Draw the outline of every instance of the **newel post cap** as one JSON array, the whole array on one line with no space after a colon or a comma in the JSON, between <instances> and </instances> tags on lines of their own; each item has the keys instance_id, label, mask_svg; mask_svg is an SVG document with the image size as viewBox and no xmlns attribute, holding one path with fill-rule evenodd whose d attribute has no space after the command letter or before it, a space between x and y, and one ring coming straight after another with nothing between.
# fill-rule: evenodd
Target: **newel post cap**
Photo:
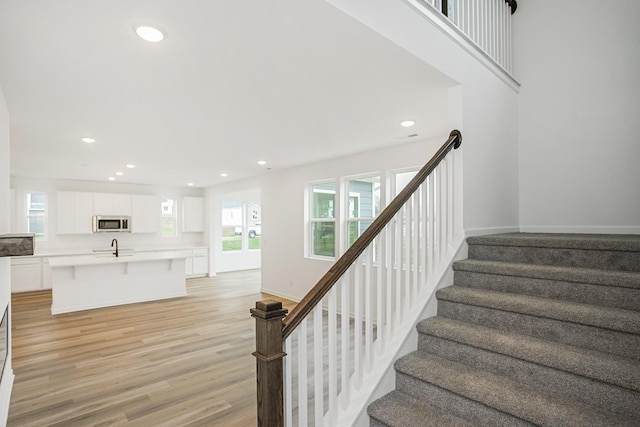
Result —
<instances>
[{"instance_id":1,"label":"newel post cap","mask_svg":"<svg viewBox=\"0 0 640 427\"><path fill-rule=\"evenodd\" d=\"M254 308L250 310L251 316L255 318L266 319L264 320L278 317L282 318L287 314L288 310L282 308L282 302L274 300L264 300L262 301L257 301Z\"/></svg>"}]
</instances>

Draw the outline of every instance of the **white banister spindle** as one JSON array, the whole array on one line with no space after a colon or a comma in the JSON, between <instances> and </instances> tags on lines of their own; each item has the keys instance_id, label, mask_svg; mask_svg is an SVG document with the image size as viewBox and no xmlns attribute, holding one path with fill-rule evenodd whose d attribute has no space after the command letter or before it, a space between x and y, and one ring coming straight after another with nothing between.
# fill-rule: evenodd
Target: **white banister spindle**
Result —
<instances>
[{"instance_id":1,"label":"white banister spindle","mask_svg":"<svg viewBox=\"0 0 640 427\"><path fill-rule=\"evenodd\" d=\"M292 414L293 416L293 381L292 364L293 362L292 357L284 357L284 420L285 426L289 427L293 425ZM286 339L284 344L285 346L284 351L287 355L291 355L293 353L292 348L292 335Z\"/></svg>"},{"instance_id":2,"label":"white banister spindle","mask_svg":"<svg viewBox=\"0 0 640 427\"><path fill-rule=\"evenodd\" d=\"M323 309L322 304L318 304L313 311L313 347L314 373L313 377L314 387L314 417L316 426L320 426L323 424L324 412L324 383L323 366L324 360L323 353L324 349L323 340Z\"/></svg>"},{"instance_id":3,"label":"white banister spindle","mask_svg":"<svg viewBox=\"0 0 640 427\"><path fill-rule=\"evenodd\" d=\"M404 219L404 206L398 213L395 218L395 241L394 248L395 278L396 296L395 301L396 311L396 324L400 324L403 320L402 297L402 257L403 251L402 234Z\"/></svg>"},{"instance_id":4,"label":"white banister spindle","mask_svg":"<svg viewBox=\"0 0 640 427\"><path fill-rule=\"evenodd\" d=\"M353 269L354 273L354 382L356 387L359 388L361 384L362 372L362 345L363 329L362 324L363 320L362 307L362 284L361 280L362 256L354 263Z\"/></svg>"},{"instance_id":5,"label":"white banister spindle","mask_svg":"<svg viewBox=\"0 0 640 427\"><path fill-rule=\"evenodd\" d=\"M410 268L411 252L410 254L411 244L410 240L411 232L411 210L409 205L404 205L404 223L403 248L402 268L403 298L403 310L407 313L410 301Z\"/></svg>"},{"instance_id":6,"label":"white banister spindle","mask_svg":"<svg viewBox=\"0 0 640 427\"><path fill-rule=\"evenodd\" d=\"M308 424L308 395L307 391L308 383L308 364L307 347L308 343L307 326L307 318L300 323L302 324L297 328L298 332L298 395L297 403L298 411L298 426L304 426Z\"/></svg>"},{"instance_id":7,"label":"white banister spindle","mask_svg":"<svg viewBox=\"0 0 640 427\"><path fill-rule=\"evenodd\" d=\"M371 246L365 250L366 261L365 280L363 284L365 288L365 352L364 356L365 362L365 368L368 373L371 369L372 365L373 324L373 297L374 293L372 288L373 286L372 279L373 249Z\"/></svg>"},{"instance_id":8,"label":"white banister spindle","mask_svg":"<svg viewBox=\"0 0 640 427\"><path fill-rule=\"evenodd\" d=\"M506 38L507 46L507 55L508 55L506 63L506 70L511 71L512 69L512 60L513 56L512 51L512 37L511 39L512 29L511 9L510 6L508 10L507 27L507 34Z\"/></svg>"},{"instance_id":9,"label":"white banister spindle","mask_svg":"<svg viewBox=\"0 0 640 427\"><path fill-rule=\"evenodd\" d=\"M342 407L345 410L350 400L349 376L350 372L349 356L350 340L350 281L350 271L347 271L341 281L341 385Z\"/></svg>"},{"instance_id":10,"label":"white banister spindle","mask_svg":"<svg viewBox=\"0 0 640 427\"><path fill-rule=\"evenodd\" d=\"M419 245L419 206L420 204L419 193L414 193L412 197L412 217L411 226L412 230L411 251L411 300L414 301L418 293L418 267Z\"/></svg>"},{"instance_id":11,"label":"white banister spindle","mask_svg":"<svg viewBox=\"0 0 640 427\"><path fill-rule=\"evenodd\" d=\"M337 413L337 362L337 323L336 319L337 313L337 291L335 285L328 293L328 353L328 412L330 425L335 425L335 421Z\"/></svg>"},{"instance_id":12,"label":"white banister spindle","mask_svg":"<svg viewBox=\"0 0 640 427\"><path fill-rule=\"evenodd\" d=\"M384 263L383 254L383 250L385 242L384 239L384 232L375 239L374 246L376 254L375 258L377 260L374 266L376 275L376 298L375 302L376 310L376 327L377 325L376 341L379 342L378 350L381 351L386 339L385 327L384 310L385 306L384 301L384 295L383 267Z\"/></svg>"},{"instance_id":13,"label":"white banister spindle","mask_svg":"<svg viewBox=\"0 0 640 427\"><path fill-rule=\"evenodd\" d=\"M393 283L393 270L394 272L393 263L393 250L392 252L393 245L390 243L394 241L393 231L394 227L393 225L385 227L385 242L387 242L384 249L385 255L384 266L385 270L386 292L386 315L385 315L387 326L386 336L390 337L395 324L396 319L394 318L393 301L393 294L394 290ZM393 224L395 219L390 223Z\"/></svg>"},{"instance_id":14,"label":"white banister spindle","mask_svg":"<svg viewBox=\"0 0 640 427\"><path fill-rule=\"evenodd\" d=\"M440 195L441 195L440 204L440 214L439 212L440 220L439 219L440 227L440 237L439 256L441 257L446 253L447 241L447 221L448 217L447 212L448 201L447 184L447 175L448 163L446 160L440 163L439 171Z\"/></svg>"},{"instance_id":15,"label":"white banister spindle","mask_svg":"<svg viewBox=\"0 0 640 427\"><path fill-rule=\"evenodd\" d=\"M448 162L446 186L447 202L446 210L447 220L447 236L446 240L448 244L453 241L454 233L454 197L455 199L454 189L454 159L452 155L448 161Z\"/></svg>"}]
</instances>

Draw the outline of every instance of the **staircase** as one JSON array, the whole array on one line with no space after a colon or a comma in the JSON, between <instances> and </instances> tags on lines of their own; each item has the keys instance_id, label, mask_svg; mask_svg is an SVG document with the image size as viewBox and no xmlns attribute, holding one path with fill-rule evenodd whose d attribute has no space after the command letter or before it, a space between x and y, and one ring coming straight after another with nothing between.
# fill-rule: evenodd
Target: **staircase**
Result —
<instances>
[{"instance_id":1,"label":"staircase","mask_svg":"<svg viewBox=\"0 0 640 427\"><path fill-rule=\"evenodd\" d=\"M419 334L418 350L395 361L396 389L368 407L371 426L584 426L640 426L640 235L511 234L468 238L469 259L454 263L454 285L437 291L438 316L421 321L417 326Z\"/></svg>"}]
</instances>

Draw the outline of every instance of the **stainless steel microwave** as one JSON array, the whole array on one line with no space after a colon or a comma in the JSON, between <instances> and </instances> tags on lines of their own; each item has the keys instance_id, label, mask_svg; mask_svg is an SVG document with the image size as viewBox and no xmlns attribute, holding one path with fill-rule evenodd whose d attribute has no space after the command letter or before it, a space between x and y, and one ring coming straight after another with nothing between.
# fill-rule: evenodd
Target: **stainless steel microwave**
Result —
<instances>
[{"instance_id":1,"label":"stainless steel microwave","mask_svg":"<svg viewBox=\"0 0 640 427\"><path fill-rule=\"evenodd\" d=\"M97 215L92 217L92 227L94 233L101 232L131 232L131 220L129 216L103 216Z\"/></svg>"}]
</instances>

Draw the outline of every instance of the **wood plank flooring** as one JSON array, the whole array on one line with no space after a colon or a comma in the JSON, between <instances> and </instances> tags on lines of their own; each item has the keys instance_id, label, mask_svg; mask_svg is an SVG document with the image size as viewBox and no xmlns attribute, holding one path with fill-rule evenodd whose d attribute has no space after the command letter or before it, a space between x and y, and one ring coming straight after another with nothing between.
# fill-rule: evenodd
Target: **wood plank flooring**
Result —
<instances>
[{"instance_id":1,"label":"wood plank flooring","mask_svg":"<svg viewBox=\"0 0 640 427\"><path fill-rule=\"evenodd\" d=\"M295 303L260 293L260 271L250 271L220 274L216 278L188 279L188 297L56 315L50 315L51 293L47 291L12 295L12 348L15 379L9 413L8 426L167 426L255 426L255 359L251 354L255 349L254 322L248 311L258 300L269 298L282 300L286 308L292 309Z\"/></svg>"}]
</instances>

